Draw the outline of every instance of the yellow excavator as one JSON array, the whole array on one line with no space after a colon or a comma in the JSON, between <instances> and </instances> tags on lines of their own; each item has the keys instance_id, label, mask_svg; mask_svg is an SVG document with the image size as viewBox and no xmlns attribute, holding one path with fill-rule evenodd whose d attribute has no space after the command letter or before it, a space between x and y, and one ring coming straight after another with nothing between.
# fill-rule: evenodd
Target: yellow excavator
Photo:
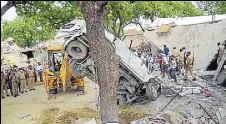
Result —
<instances>
[{"instance_id":1,"label":"yellow excavator","mask_svg":"<svg viewBox=\"0 0 226 124\"><path fill-rule=\"evenodd\" d=\"M64 92L71 89L71 88L76 87L77 89L78 90L84 92L84 82L83 77L76 77L76 76L71 74L70 67L70 59L63 49L62 45L51 45L47 47L48 61L45 65L45 66L43 70L43 77L47 94L55 94L59 91L58 90L62 89Z\"/></svg>"}]
</instances>

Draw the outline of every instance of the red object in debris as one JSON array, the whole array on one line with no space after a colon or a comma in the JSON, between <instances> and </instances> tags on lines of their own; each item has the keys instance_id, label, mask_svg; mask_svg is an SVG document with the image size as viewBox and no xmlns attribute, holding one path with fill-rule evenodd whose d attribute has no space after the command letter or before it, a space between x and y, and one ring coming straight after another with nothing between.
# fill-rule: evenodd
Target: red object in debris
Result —
<instances>
[{"instance_id":1,"label":"red object in debris","mask_svg":"<svg viewBox=\"0 0 226 124\"><path fill-rule=\"evenodd\" d=\"M211 95L211 93L207 90L209 89L205 88L204 89L203 95L207 97L210 97Z\"/></svg>"}]
</instances>

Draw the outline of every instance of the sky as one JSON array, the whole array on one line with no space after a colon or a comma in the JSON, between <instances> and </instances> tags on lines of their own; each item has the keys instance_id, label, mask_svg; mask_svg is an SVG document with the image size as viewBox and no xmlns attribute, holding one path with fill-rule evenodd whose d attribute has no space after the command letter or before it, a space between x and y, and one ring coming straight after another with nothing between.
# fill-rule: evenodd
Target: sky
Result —
<instances>
[{"instance_id":1,"label":"sky","mask_svg":"<svg viewBox=\"0 0 226 124\"><path fill-rule=\"evenodd\" d=\"M2 20L12 21L13 20L17 17L17 15L15 7L10 8L2 17ZM8 1L1 1L1 7L5 5L7 2Z\"/></svg>"}]
</instances>

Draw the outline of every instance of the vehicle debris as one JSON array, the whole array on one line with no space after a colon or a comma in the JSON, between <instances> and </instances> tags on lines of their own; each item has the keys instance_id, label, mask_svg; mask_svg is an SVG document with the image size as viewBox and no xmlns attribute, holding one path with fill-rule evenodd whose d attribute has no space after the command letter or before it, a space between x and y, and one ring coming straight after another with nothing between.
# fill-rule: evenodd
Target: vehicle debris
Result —
<instances>
[{"instance_id":1,"label":"vehicle debris","mask_svg":"<svg viewBox=\"0 0 226 124\"><path fill-rule=\"evenodd\" d=\"M131 124L171 124L164 119L165 118L159 117L153 117L149 116L147 117L146 117L142 119L136 120L129 123Z\"/></svg>"},{"instance_id":2,"label":"vehicle debris","mask_svg":"<svg viewBox=\"0 0 226 124\"><path fill-rule=\"evenodd\" d=\"M32 114L24 114L24 115L17 117L20 119L30 116Z\"/></svg>"}]
</instances>

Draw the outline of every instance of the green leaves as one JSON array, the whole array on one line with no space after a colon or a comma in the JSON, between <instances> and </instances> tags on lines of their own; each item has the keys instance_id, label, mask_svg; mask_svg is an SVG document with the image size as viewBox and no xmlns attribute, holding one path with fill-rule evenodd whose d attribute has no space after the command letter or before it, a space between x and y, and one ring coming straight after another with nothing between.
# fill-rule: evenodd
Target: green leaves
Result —
<instances>
[{"instance_id":1,"label":"green leaves","mask_svg":"<svg viewBox=\"0 0 226 124\"><path fill-rule=\"evenodd\" d=\"M217 10L217 14L226 14L226 1L219 1L217 8L216 12Z\"/></svg>"},{"instance_id":2,"label":"green leaves","mask_svg":"<svg viewBox=\"0 0 226 124\"><path fill-rule=\"evenodd\" d=\"M82 15L79 8L73 0L73 2L67 1L33 1L31 3L17 7L18 13L19 16L27 18L34 17L36 17L37 21L39 21L41 25L46 25L50 26L54 29L58 29L63 25L66 23L70 22L72 20L76 17L82 17Z\"/></svg>"},{"instance_id":3,"label":"green leaves","mask_svg":"<svg viewBox=\"0 0 226 124\"><path fill-rule=\"evenodd\" d=\"M16 39L16 43L21 47L25 47L27 46L29 47L35 44L35 41L39 41L38 40L42 41L46 41L54 37L55 35L55 30L46 26L43 26L41 30L38 30L38 27L40 27L39 23L34 19L36 18L28 18L24 19L20 18L18 18L13 21L9 22L4 22L3 25L3 29L2 34L3 40L7 39L7 38L11 37L15 39Z\"/></svg>"},{"instance_id":4,"label":"green leaves","mask_svg":"<svg viewBox=\"0 0 226 124\"><path fill-rule=\"evenodd\" d=\"M25 4L16 6L17 14L21 17L11 22L4 23L3 38L12 37L16 39L18 44L23 47L27 45L28 46L34 45L34 41L38 40L45 41L54 37L55 35L55 31L65 24L71 21L77 17L81 17L83 16L80 10L75 1L30 1ZM140 17L142 16L146 19L150 19L153 21L155 17L159 17L163 18L179 16L193 16L204 15L203 11L197 10L194 6L190 1L137 1L133 2L129 1L110 1L108 5L110 11L105 20L105 24L108 30L112 33L117 37L122 38L124 34L123 29L127 25L132 23L137 24L141 26L139 22ZM220 13L225 13L225 2L221 0L221 6L216 10ZM37 30L37 27L42 27L42 30Z\"/></svg>"},{"instance_id":5,"label":"green leaves","mask_svg":"<svg viewBox=\"0 0 226 124\"><path fill-rule=\"evenodd\" d=\"M204 15L204 12L196 9L194 5L189 1L190 2L176 1L138 1L132 2L122 1L112 2L112 0L109 4L110 13L108 15L105 20L105 23L107 27L115 36L119 38L123 36L123 28L127 25L132 23L137 24L139 24L139 19L142 15L145 19L150 19L153 21L155 17L159 17L163 18L181 16L195 16Z\"/></svg>"}]
</instances>

